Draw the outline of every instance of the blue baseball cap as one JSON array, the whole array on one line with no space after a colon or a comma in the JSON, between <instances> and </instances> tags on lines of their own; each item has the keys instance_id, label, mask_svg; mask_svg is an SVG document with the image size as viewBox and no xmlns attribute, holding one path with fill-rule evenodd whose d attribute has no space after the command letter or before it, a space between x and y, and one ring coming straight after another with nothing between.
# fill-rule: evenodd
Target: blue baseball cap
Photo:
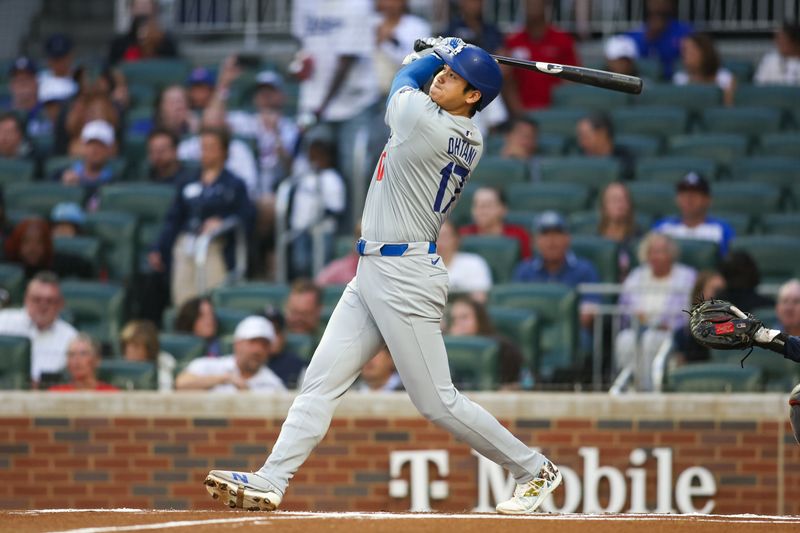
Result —
<instances>
[{"instance_id":1,"label":"blue baseball cap","mask_svg":"<svg viewBox=\"0 0 800 533\"><path fill-rule=\"evenodd\" d=\"M18 56L9 67L8 73L12 76L19 72L26 72L35 75L38 70L36 63L30 58L26 56Z\"/></svg>"},{"instance_id":2,"label":"blue baseball cap","mask_svg":"<svg viewBox=\"0 0 800 533\"><path fill-rule=\"evenodd\" d=\"M81 227L85 222L85 215L82 209L77 203L69 202L62 202L55 205L50 216L51 222L56 223L70 223Z\"/></svg>"},{"instance_id":3,"label":"blue baseball cap","mask_svg":"<svg viewBox=\"0 0 800 533\"><path fill-rule=\"evenodd\" d=\"M45 42L44 49L47 57L55 59L61 58L69 54L73 48L73 41L68 35L61 33L57 33L49 36Z\"/></svg>"},{"instance_id":4,"label":"blue baseball cap","mask_svg":"<svg viewBox=\"0 0 800 533\"><path fill-rule=\"evenodd\" d=\"M535 224L536 232L539 233L550 231L558 231L563 232L567 230L567 225L565 219L558 213L554 211L546 211L537 216Z\"/></svg>"},{"instance_id":5,"label":"blue baseball cap","mask_svg":"<svg viewBox=\"0 0 800 533\"><path fill-rule=\"evenodd\" d=\"M187 85L200 85L198 84L212 85L212 87L215 83L215 75L208 69L204 67L195 67L191 72L187 80Z\"/></svg>"}]
</instances>

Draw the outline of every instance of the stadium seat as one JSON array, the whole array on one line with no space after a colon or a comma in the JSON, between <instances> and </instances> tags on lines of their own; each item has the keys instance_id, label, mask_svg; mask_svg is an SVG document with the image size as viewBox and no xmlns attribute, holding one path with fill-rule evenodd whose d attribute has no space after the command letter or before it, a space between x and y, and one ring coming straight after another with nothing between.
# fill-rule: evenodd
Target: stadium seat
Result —
<instances>
[{"instance_id":1,"label":"stadium seat","mask_svg":"<svg viewBox=\"0 0 800 533\"><path fill-rule=\"evenodd\" d=\"M758 392L762 390L762 372L760 368L753 366L747 366L743 369L737 365L721 363L694 363L678 367L667 373L666 390L673 392L694 393L749 392Z\"/></svg>"},{"instance_id":2,"label":"stadium seat","mask_svg":"<svg viewBox=\"0 0 800 533\"><path fill-rule=\"evenodd\" d=\"M102 264L106 267L110 279L117 281L129 281L134 275L137 249L136 245L137 231L137 219L134 214L123 212L104 211L86 214L86 229L89 234L98 238L100 242L100 255Z\"/></svg>"},{"instance_id":3,"label":"stadium seat","mask_svg":"<svg viewBox=\"0 0 800 533\"><path fill-rule=\"evenodd\" d=\"M482 158L486 158L492 156L499 156L505 141L504 135L500 134L495 135L488 135L484 137L484 150Z\"/></svg>"},{"instance_id":4,"label":"stadium seat","mask_svg":"<svg viewBox=\"0 0 800 533\"><path fill-rule=\"evenodd\" d=\"M212 300L215 306L236 309L254 313L260 313L264 311L266 304L281 309L289 293L289 286L284 284L278 284L252 282L233 286L221 287L214 290L212 294Z\"/></svg>"},{"instance_id":5,"label":"stadium seat","mask_svg":"<svg viewBox=\"0 0 800 533\"><path fill-rule=\"evenodd\" d=\"M525 357L525 366L532 369L538 359L539 341L539 325L537 313L526 309L491 306L487 310L491 320L497 332L511 340L523 353Z\"/></svg>"},{"instance_id":6,"label":"stadium seat","mask_svg":"<svg viewBox=\"0 0 800 533\"><path fill-rule=\"evenodd\" d=\"M485 185L503 188L506 184L518 182L524 182L528 181L528 165L524 162L519 160L503 158L498 156L484 156L480 161L470 177L470 186L475 187L479 185Z\"/></svg>"},{"instance_id":7,"label":"stadium seat","mask_svg":"<svg viewBox=\"0 0 800 533\"><path fill-rule=\"evenodd\" d=\"M571 139L575 136L576 123L582 118L588 115L589 111L585 109L570 108L568 109L554 109L550 109L540 110L527 113L528 116L534 119L538 123L540 132L550 134L559 134Z\"/></svg>"},{"instance_id":8,"label":"stadium seat","mask_svg":"<svg viewBox=\"0 0 800 533\"><path fill-rule=\"evenodd\" d=\"M68 186L52 182L39 182L21 183L11 183L4 187L5 197L5 205L15 209L29 211L48 219L54 205L63 202L71 202L82 204L85 191L80 187Z\"/></svg>"},{"instance_id":9,"label":"stadium seat","mask_svg":"<svg viewBox=\"0 0 800 533\"><path fill-rule=\"evenodd\" d=\"M151 109L150 110L152 114L153 109L156 102L157 94L153 86L145 83L139 83L134 81L128 83L128 91L130 98L130 109L143 108Z\"/></svg>"},{"instance_id":10,"label":"stadium seat","mask_svg":"<svg viewBox=\"0 0 800 533\"><path fill-rule=\"evenodd\" d=\"M600 215L597 209L590 210L577 212L570 215L568 220L570 231L573 235L588 235L597 236ZM634 216L637 227L642 230L645 230L651 226L653 221L651 216L645 213L640 212L636 212Z\"/></svg>"},{"instance_id":11,"label":"stadium seat","mask_svg":"<svg viewBox=\"0 0 800 533\"><path fill-rule=\"evenodd\" d=\"M7 305L18 306L22 304L24 292L26 286L24 269L16 264L0 262L0 288L5 289L9 294L10 300Z\"/></svg>"},{"instance_id":12,"label":"stadium seat","mask_svg":"<svg viewBox=\"0 0 800 533\"><path fill-rule=\"evenodd\" d=\"M114 283L105 283L90 281L67 280L61 283L61 288L65 302L65 307L72 315L75 327L79 330L88 333L101 342L115 345L122 327L125 292L122 286Z\"/></svg>"},{"instance_id":13,"label":"stadium seat","mask_svg":"<svg viewBox=\"0 0 800 533\"><path fill-rule=\"evenodd\" d=\"M659 155L662 149L662 141L657 137L652 135L640 134L622 134L615 136L614 141L615 145L625 148L638 158L643 157L653 157Z\"/></svg>"},{"instance_id":14,"label":"stadium seat","mask_svg":"<svg viewBox=\"0 0 800 533\"><path fill-rule=\"evenodd\" d=\"M0 186L4 186L11 183L26 181L31 181L34 176L35 165L33 161L20 159L14 159L0 158Z\"/></svg>"},{"instance_id":15,"label":"stadium seat","mask_svg":"<svg viewBox=\"0 0 800 533\"><path fill-rule=\"evenodd\" d=\"M563 135L551 133L539 133L537 140L537 154L543 156L556 156L564 154L567 144L567 137Z\"/></svg>"},{"instance_id":16,"label":"stadium seat","mask_svg":"<svg viewBox=\"0 0 800 533\"><path fill-rule=\"evenodd\" d=\"M128 181L147 180L146 170L149 164L147 157L147 138L144 134L128 133L125 140L123 151L127 165L124 171L124 180Z\"/></svg>"},{"instance_id":17,"label":"stadium seat","mask_svg":"<svg viewBox=\"0 0 800 533\"><path fill-rule=\"evenodd\" d=\"M721 182L712 186L712 205L714 210L733 211L757 217L763 214L777 211L781 201L781 193L778 187L765 183L743 182Z\"/></svg>"},{"instance_id":18,"label":"stadium seat","mask_svg":"<svg viewBox=\"0 0 800 533\"><path fill-rule=\"evenodd\" d=\"M628 94L614 91L598 91L595 87L579 84L560 84L555 87L552 93L552 105L555 107L578 108L597 111L606 111L618 107L623 107L629 104L630 98Z\"/></svg>"},{"instance_id":19,"label":"stadium seat","mask_svg":"<svg viewBox=\"0 0 800 533\"><path fill-rule=\"evenodd\" d=\"M595 190L599 189L611 182L621 178L621 166L619 160L612 158L601 158L576 156L568 157L543 157L539 159L541 178L542 182L564 182L582 184L590 187Z\"/></svg>"},{"instance_id":20,"label":"stadium seat","mask_svg":"<svg viewBox=\"0 0 800 533\"><path fill-rule=\"evenodd\" d=\"M798 157L798 146L800 146L800 132L782 132L784 133L765 134L760 137L758 153L765 156L792 157Z\"/></svg>"},{"instance_id":21,"label":"stadium seat","mask_svg":"<svg viewBox=\"0 0 800 533\"><path fill-rule=\"evenodd\" d=\"M530 211L508 211L504 219L504 223L521 226L530 232L534 231L537 214Z\"/></svg>"},{"instance_id":22,"label":"stadium seat","mask_svg":"<svg viewBox=\"0 0 800 533\"><path fill-rule=\"evenodd\" d=\"M669 139L668 155L705 157L713 159L717 164L727 169L733 160L747 154L748 150L748 140L745 135L730 133L698 133L698 134L674 136Z\"/></svg>"},{"instance_id":23,"label":"stadium seat","mask_svg":"<svg viewBox=\"0 0 800 533\"><path fill-rule=\"evenodd\" d=\"M800 274L800 238L796 237L779 235L759 235L746 237L736 237L732 243L732 249L746 251L752 256L758 266L762 283L781 283Z\"/></svg>"},{"instance_id":24,"label":"stadium seat","mask_svg":"<svg viewBox=\"0 0 800 533\"><path fill-rule=\"evenodd\" d=\"M719 248L717 244L711 241L696 239L674 239L679 248L679 253L678 262L692 267L699 271L716 269L719 262Z\"/></svg>"},{"instance_id":25,"label":"stadium seat","mask_svg":"<svg viewBox=\"0 0 800 533\"><path fill-rule=\"evenodd\" d=\"M536 361L532 371L546 380L552 379L558 370L570 368L575 361L578 333L578 294L571 288L565 285L554 283L512 283L496 285L491 289L489 302L493 306L520 308L534 311L539 318L540 330L540 342L539 357Z\"/></svg>"},{"instance_id":26,"label":"stadium seat","mask_svg":"<svg viewBox=\"0 0 800 533\"><path fill-rule=\"evenodd\" d=\"M92 270L89 274L93 279L98 273L98 267L100 263L100 252L101 244L99 239L89 236L77 236L73 237L57 237L53 239L53 248L55 252L84 260L87 264L92 266Z\"/></svg>"},{"instance_id":27,"label":"stadium seat","mask_svg":"<svg viewBox=\"0 0 800 533\"><path fill-rule=\"evenodd\" d=\"M294 353L307 362L311 360L315 347L315 342L312 336L307 334L291 333L286 333L286 350Z\"/></svg>"},{"instance_id":28,"label":"stadium seat","mask_svg":"<svg viewBox=\"0 0 800 533\"><path fill-rule=\"evenodd\" d=\"M178 84L183 85L190 71L190 66L186 61L178 59L146 59L132 62L125 62L120 64L120 68L127 80L131 80L138 84L148 85L154 88L162 88L171 84Z\"/></svg>"},{"instance_id":29,"label":"stadium seat","mask_svg":"<svg viewBox=\"0 0 800 533\"><path fill-rule=\"evenodd\" d=\"M746 235L752 232L753 224L753 218L749 214L733 211L723 211L712 209L708 216L721 219L728 223L734 230L737 236Z\"/></svg>"},{"instance_id":30,"label":"stadium seat","mask_svg":"<svg viewBox=\"0 0 800 533\"><path fill-rule=\"evenodd\" d=\"M796 183L800 182L800 145L797 145L798 151L795 158L771 156L754 156L737 159L732 165L731 177L735 180L755 182L772 184L781 187L787 188Z\"/></svg>"},{"instance_id":31,"label":"stadium seat","mask_svg":"<svg viewBox=\"0 0 800 533\"><path fill-rule=\"evenodd\" d=\"M330 285L323 287L322 292L323 305L326 306L330 305L335 306L339 301L346 288L346 284L342 284L340 285Z\"/></svg>"},{"instance_id":32,"label":"stadium seat","mask_svg":"<svg viewBox=\"0 0 800 533\"><path fill-rule=\"evenodd\" d=\"M490 267L494 283L503 283L510 280L515 266L520 258L519 241L513 238L502 236L480 235L466 235L461 238L460 249L464 252L469 252L477 254L484 258Z\"/></svg>"},{"instance_id":33,"label":"stadium seat","mask_svg":"<svg viewBox=\"0 0 800 533\"><path fill-rule=\"evenodd\" d=\"M707 132L720 133L731 133L748 135L752 141L762 134L778 132L780 128L781 114L780 110L763 107L738 107L734 108L723 107L704 109L701 115L702 129Z\"/></svg>"},{"instance_id":34,"label":"stadium seat","mask_svg":"<svg viewBox=\"0 0 800 533\"><path fill-rule=\"evenodd\" d=\"M584 184L553 182L539 182L530 184L511 184L506 190L509 210L526 210L537 212L551 209L566 214L586 209L589 203L590 195L590 188Z\"/></svg>"},{"instance_id":35,"label":"stadium seat","mask_svg":"<svg viewBox=\"0 0 800 533\"><path fill-rule=\"evenodd\" d=\"M162 350L174 356L177 362L184 364L191 360L204 355L205 343L204 339L193 335L182 333L159 333L159 343Z\"/></svg>"},{"instance_id":36,"label":"stadium seat","mask_svg":"<svg viewBox=\"0 0 800 533\"><path fill-rule=\"evenodd\" d=\"M498 385L498 371L499 345L496 340L484 337L454 336L444 336L444 340L453 382L459 390L495 390Z\"/></svg>"},{"instance_id":37,"label":"stadium seat","mask_svg":"<svg viewBox=\"0 0 800 533\"><path fill-rule=\"evenodd\" d=\"M788 393L797 382L799 372L797 363L787 359L769 350L755 347L752 352L744 361L745 368L752 367L760 369L762 373L762 377L766 391ZM747 352L723 350L711 350L711 358L713 362L741 367L741 361ZM766 315L756 314L763 321ZM770 326L775 322L764 321Z\"/></svg>"},{"instance_id":38,"label":"stadium seat","mask_svg":"<svg viewBox=\"0 0 800 533\"><path fill-rule=\"evenodd\" d=\"M350 254L354 251L354 235L339 235L335 237L334 244L334 258L341 258L346 256Z\"/></svg>"},{"instance_id":39,"label":"stadium seat","mask_svg":"<svg viewBox=\"0 0 800 533\"><path fill-rule=\"evenodd\" d=\"M252 314L248 311L237 309L216 306L214 310L218 323L219 333L220 336L232 335L240 322Z\"/></svg>"},{"instance_id":40,"label":"stadium seat","mask_svg":"<svg viewBox=\"0 0 800 533\"><path fill-rule=\"evenodd\" d=\"M0 390L26 390L30 388L31 357L30 350L30 341L27 337L4 335L0 335L0 353L3 355L0 358Z\"/></svg>"},{"instance_id":41,"label":"stadium seat","mask_svg":"<svg viewBox=\"0 0 800 533\"><path fill-rule=\"evenodd\" d=\"M742 84L736 87L735 96L735 104L737 105L769 107L779 109L783 112L783 125L786 126L791 122L791 114L796 110L798 102L800 102L800 87L793 86L769 85L758 86L752 85Z\"/></svg>"},{"instance_id":42,"label":"stadium seat","mask_svg":"<svg viewBox=\"0 0 800 533\"><path fill-rule=\"evenodd\" d=\"M671 107L655 106L637 107L618 108L611 111L611 115L614 125L615 135L640 134L656 136L662 139L686 133L689 120L689 112L681 107Z\"/></svg>"},{"instance_id":43,"label":"stadium seat","mask_svg":"<svg viewBox=\"0 0 800 533\"><path fill-rule=\"evenodd\" d=\"M661 157L646 157L637 161L635 174L638 181L662 182L675 184L691 171L699 172L709 180L717 179L718 168L713 159L689 156L663 156Z\"/></svg>"},{"instance_id":44,"label":"stadium seat","mask_svg":"<svg viewBox=\"0 0 800 533\"><path fill-rule=\"evenodd\" d=\"M674 200L675 194L675 187L671 184L662 182L648 181L639 182L635 181L627 184L630 192L633 203L637 212L647 214L653 217L659 217L667 215L677 211Z\"/></svg>"},{"instance_id":45,"label":"stadium seat","mask_svg":"<svg viewBox=\"0 0 800 533\"><path fill-rule=\"evenodd\" d=\"M800 237L800 213L796 212L790 213L769 213L763 214L760 218L760 227L763 233L767 235L780 235L796 237Z\"/></svg>"},{"instance_id":46,"label":"stadium seat","mask_svg":"<svg viewBox=\"0 0 800 533\"><path fill-rule=\"evenodd\" d=\"M98 379L117 387L122 390L157 390L157 374L155 365L151 362L147 361L130 361L122 359L107 359L100 362L97 373Z\"/></svg>"},{"instance_id":47,"label":"stadium seat","mask_svg":"<svg viewBox=\"0 0 800 533\"><path fill-rule=\"evenodd\" d=\"M472 198L476 189L470 183L465 190L461 194L455 208L450 210L449 219L457 226L462 226L471 223L471 210ZM351 237L351 250L353 245Z\"/></svg>"},{"instance_id":48,"label":"stadium seat","mask_svg":"<svg viewBox=\"0 0 800 533\"><path fill-rule=\"evenodd\" d=\"M722 63L723 68L727 69L732 73L733 73L739 86L749 83L752 79L754 71L754 66L752 62L753 61L737 59L725 59Z\"/></svg>"},{"instance_id":49,"label":"stadium seat","mask_svg":"<svg viewBox=\"0 0 800 533\"><path fill-rule=\"evenodd\" d=\"M591 262L595 267L599 275L602 282L611 283L617 283L619 280L619 271L618 267L619 257L619 247L617 243L608 239L593 235L573 235L571 239L571 249L574 254Z\"/></svg>"},{"instance_id":50,"label":"stadium seat","mask_svg":"<svg viewBox=\"0 0 800 533\"><path fill-rule=\"evenodd\" d=\"M636 105L645 106L677 106L692 111L700 111L707 108L722 105L722 92L716 85L692 85L678 86L671 84L645 84L641 94L632 100Z\"/></svg>"},{"instance_id":51,"label":"stadium seat","mask_svg":"<svg viewBox=\"0 0 800 533\"><path fill-rule=\"evenodd\" d=\"M635 60L636 68L638 75L655 83L660 82L663 78L663 67L661 62L657 58L649 57L640 57ZM602 66L597 68L603 68Z\"/></svg>"},{"instance_id":52,"label":"stadium seat","mask_svg":"<svg viewBox=\"0 0 800 533\"><path fill-rule=\"evenodd\" d=\"M172 203L175 192L175 187L171 185L154 184L145 182L134 182L122 184L113 184L102 187L100 191L100 203L102 211L124 211L136 215L141 223L160 223Z\"/></svg>"}]
</instances>

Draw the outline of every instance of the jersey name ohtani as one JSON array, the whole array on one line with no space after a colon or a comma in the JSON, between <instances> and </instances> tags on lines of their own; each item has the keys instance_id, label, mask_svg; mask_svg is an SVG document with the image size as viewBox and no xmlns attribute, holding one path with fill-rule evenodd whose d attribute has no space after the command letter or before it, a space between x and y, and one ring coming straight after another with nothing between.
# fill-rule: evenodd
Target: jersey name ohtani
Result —
<instances>
[{"instance_id":1,"label":"jersey name ohtani","mask_svg":"<svg viewBox=\"0 0 800 533\"><path fill-rule=\"evenodd\" d=\"M447 151L448 155L455 155L462 158L470 167L477 154L477 150L462 138L454 137L450 137L448 141L448 149Z\"/></svg>"}]
</instances>

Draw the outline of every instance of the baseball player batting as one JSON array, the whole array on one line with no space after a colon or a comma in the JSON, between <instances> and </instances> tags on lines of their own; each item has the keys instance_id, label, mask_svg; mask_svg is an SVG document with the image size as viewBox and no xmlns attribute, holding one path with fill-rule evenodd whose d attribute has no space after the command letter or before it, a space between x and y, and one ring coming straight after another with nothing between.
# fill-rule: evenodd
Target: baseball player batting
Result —
<instances>
[{"instance_id":1,"label":"baseball player batting","mask_svg":"<svg viewBox=\"0 0 800 533\"><path fill-rule=\"evenodd\" d=\"M337 404L359 375L360 368L386 343L412 403L428 419L512 473L517 485L512 498L496 506L500 514L532 513L560 483L563 476L552 462L517 439L483 408L466 398L453 386L440 326L448 294L448 273L436 251L435 242L444 219L451 213L482 153L482 135L469 117L489 104L499 93L503 79L498 65L486 51L455 38L432 39L433 48L405 58L409 61L395 76L388 99L385 120L391 132L371 180L362 219L362 237L355 246L361 256L355 278L348 285L336 307L306 373L301 392L293 402L271 454L258 472L211 471L204 482L209 493L231 507L270 511L278 508L291 478L326 433ZM435 75L428 95L421 89Z\"/></svg>"}]
</instances>

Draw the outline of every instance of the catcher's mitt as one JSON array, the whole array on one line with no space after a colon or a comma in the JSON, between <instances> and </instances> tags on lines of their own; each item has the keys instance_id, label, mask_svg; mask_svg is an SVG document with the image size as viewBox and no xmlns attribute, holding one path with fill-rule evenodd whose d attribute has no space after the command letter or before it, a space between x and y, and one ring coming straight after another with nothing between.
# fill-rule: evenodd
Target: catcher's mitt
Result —
<instances>
[{"instance_id":1,"label":"catcher's mitt","mask_svg":"<svg viewBox=\"0 0 800 533\"><path fill-rule=\"evenodd\" d=\"M727 350L752 348L756 341L756 333L763 327L763 323L751 314L746 314L727 301L712 299L696 303L690 310L690 331L697 342L704 346L714 349L727 349Z\"/></svg>"}]
</instances>

